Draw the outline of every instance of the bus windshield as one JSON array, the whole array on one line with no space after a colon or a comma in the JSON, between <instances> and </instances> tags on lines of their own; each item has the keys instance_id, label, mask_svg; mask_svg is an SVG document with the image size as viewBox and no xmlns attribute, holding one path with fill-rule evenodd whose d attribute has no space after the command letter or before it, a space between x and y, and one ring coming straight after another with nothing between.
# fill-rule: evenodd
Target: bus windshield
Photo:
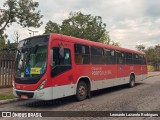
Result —
<instances>
[{"instance_id":1,"label":"bus windshield","mask_svg":"<svg viewBox=\"0 0 160 120\"><path fill-rule=\"evenodd\" d=\"M21 42L19 45L16 57L15 68L15 76L19 78L28 77L34 77L42 75L45 71L46 70L47 54L47 50L48 46L45 41L44 44L42 41L45 39L41 39L35 38L37 39L32 39L28 40L31 42L27 43L24 39L23 44ZM35 40L36 41L38 42L36 44ZM32 42L33 40L34 42ZM39 44L40 43L42 44Z\"/></svg>"}]
</instances>

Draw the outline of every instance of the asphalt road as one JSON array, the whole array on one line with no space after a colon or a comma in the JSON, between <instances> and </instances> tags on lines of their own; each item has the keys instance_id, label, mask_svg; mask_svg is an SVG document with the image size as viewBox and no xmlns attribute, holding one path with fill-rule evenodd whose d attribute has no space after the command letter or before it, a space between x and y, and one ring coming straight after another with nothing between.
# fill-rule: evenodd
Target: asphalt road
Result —
<instances>
[{"instance_id":1,"label":"asphalt road","mask_svg":"<svg viewBox=\"0 0 160 120\"><path fill-rule=\"evenodd\" d=\"M50 101L45 101L29 100L14 102L8 104L0 105L0 111L52 111L160 111L160 76L154 76L156 77L151 77L141 82L136 84L137 85L133 88L129 88L125 85L116 87L109 88L102 90L97 91L92 93L92 97L93 98L84 100L85 101L78 102L73 98L75 97L69 97L61 99ZM137 120L141 119L148 120L152 120L153 118L149 117L145 118L141 117L141 118L137 117L127 118L123 117L113 118L106 118L108 119L113 119L120 120L129 119L133 120L137 119ZM90 118L86 117L88 118L83 118L84 119L107 119L105 118ZM82 118L65 118L66 119L70 120L75 119L77 119L81 120ZM9 120L18 119L16 118L5 118L3 119ZM63 120L64 118L53 118L45 118L47 119L61 119ZM29 119L27 118L19 118L22 119ZM37 120L40 120L40 118L37 118ZM160 119L160 118L154 118L155 119Z\"/></svg>"}]
</instances>

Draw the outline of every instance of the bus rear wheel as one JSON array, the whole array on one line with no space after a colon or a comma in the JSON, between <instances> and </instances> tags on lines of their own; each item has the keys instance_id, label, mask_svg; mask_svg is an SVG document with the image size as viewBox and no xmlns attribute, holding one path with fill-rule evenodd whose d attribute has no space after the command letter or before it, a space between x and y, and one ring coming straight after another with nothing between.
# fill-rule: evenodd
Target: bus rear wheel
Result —
<instances>
[{"instance_id":1,"label":"bus rear wheel","mask_svg":"<svg viewBox=\"0 0 160 120\"><path fill-rule=\"evenodd\" d=\"M81 101L87 98L87 95L88 91L86 83L83 81L82 81L78 83L76 93L76 97L78 101Z\"/></svg>"},{"instance_id":2,"label":"bus rear wheel","mask_svg":"<svg viewBox=\"0 0 160 120\"><path fill-rule=\"evenodd\" d=\"M133 75L130 76L130 80L129 87L131 88L135 86L135 76Z\"/></svg>"}]
</instances>

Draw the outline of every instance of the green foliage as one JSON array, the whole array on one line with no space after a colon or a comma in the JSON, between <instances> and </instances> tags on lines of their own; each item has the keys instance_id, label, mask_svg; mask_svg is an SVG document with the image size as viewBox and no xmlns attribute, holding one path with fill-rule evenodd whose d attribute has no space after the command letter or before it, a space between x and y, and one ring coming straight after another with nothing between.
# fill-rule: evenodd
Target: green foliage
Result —
<instances>
[{"instance_id":1,"label":"green foliage","mask_svg":"<svg viewBox=\"0 0 160 120\"><path fill-rule=\"evenodd\" d=\"M113 45L119 46L119 43L112 41L111 40L107 31L106 30L106 24L102 22L102 18L99 16L92 16L89 14L90 15L85 15L80 12L71 12L68 19L63 20L62 24L61 26L54 22L50 21L49 20L45 27L45 32L43 33L59 33L63 34L80 38L85 39L91 40L93 41L100 42Z\"/></svg>"},{"instance_id":2,"label":"green foliage","mask_svg":"<svg viewBox=\"0 0 160 120\"><path fill-rule=\"evenodd\" d=\"M48 22L45 27L45 31L44 34L51 33L60 33L60 26L58 24L51 21L48 21Z\"/></svg>"},{"instance_id":3,"label":"green foliage","mask_svg":"<svg viewBox=\"0 0 160 120\"><path fill-rule=\"evenodd\" d=\"M16 97L12 94L0 94L0 100L13 99Z\"/></svg>"},{"instance_id":4,"label":"green foliage","mask_svg":"<svg viewBox=\"0 0 160 120\"><path fill-rule=\"evenodd\" d=\"M121 46L119 42L117 42L111 41L111 45L116 46Z\"/></svg>"},{"instance_id":5,"label":"green foliage","mask_svg":"<svg viewBox=\"0 0 160 120\"><path fill-rule=\"evenodd\" d=\"M13 50L17 47L17 43L10 43L10 40L7 41L7 44L6 42L6 38L2 37L0 37L0 51L9 51Z\"/></svg>"},{"instance_id":6,"label":"green foliage","mask_svg":"<svg viewBox=\"0 0 160 120\"><path fill-rule=\"evenodd\" d=\"M10 26L13 22L15 22L19 24L23 27L41 27L39 26L43 23L39 20L42 18L42 15L40 15L40 11L36 11L36 9L39 5L39 3L37 2L33 2L33 0L7 0L4 4L4 9L1 16L0 17L0 34L1 36L4 32L5 28Z\"/></svg>"},{"instance_id":7,"label":"green foliage","mask_svg":"<svg viewBox=\"0 0 160 120\"><path fill-rule=\"evenodd\" d=\"M145 49L145 45L141 44L142 45L136 45L136 49L139 51L143 51L143 53Z\"/></svg>"},{"instance_id":8,"label":"green foliage","mask_svg":"<svg viewBox=\"0 0 160 120\"><path fill-rule=\"evenodd\" d=\"M120 46L120 43L114 41L110 39L110 37L108 33L110 32L105 32L98 41L103 43L115 46Z\"/></svg>"},{"instance_id":9,"label":"green foliage","mask_svg":"<svg viewBox=\"0 0 160 120\"><path fill-rule=\"evenodd\" d=\"M0 39L0 50L4 49L5 47L5 38L4 40L1 36Z\"/></svg>"},{"instance_id":10,"label":"green foliage","mask_svg":"<svg viewBox=\"0 0 160 120\"><path fill-rule=\"evenodd\" d=\"M87 39L94 41L97 41L98 42L101 37L106 31L106 24L102 22L102 18L99 16L92 16L89 14L90 15L85 15L80 12L78 12L72 13L71 11L69 18L64 20L61 27L61 33L64 34L80 38ZM101 40L100 42L102 42Z\"/></svg>"},{"instance_id":11,"label":"green foliage","mask_svg":"<svg viewBox=\"0 0 160 120\"><path fill-rule=\"evenodd\" d=\"M151 47L150 47L145 51L147 58L148 64L153 65L155 65L156 61L155 49Z\"/></svg>"},{"instance_id":12,"label":"green foliage","mask_svg":"<svg viewBox=\"0 0 160 120\"><path fill-rule=\"evenodd\" d=\"M140 51L145 52L147 59L147 64L151 65L155 65L160 64L160 45L155 45L154 47L150 47L146 48L145 45L137 45L136 47L138 51Z\"/></svg>"},{"instance_id":13,"label":"green foliage","mask_svg":"<svg viewBox=\"0 0 160 120\"><path fill-rule=\"evenodd\" d=\"M6 49L8 50L16 48L16 43L10 43L10 40L8 40L6 45L5 46Z\"/></svg>"},{"instance_id":14,"label":"green foliage","mask_svg":"<svg viewBox=\"0 0 160 120\"><path fill-rule=\"evenodd\" d=\"M110 44L111 42L111 40L109 34L108 33L110 32L105 32L105 34L104 32L99 40L99 42L105 43L106 44Z\"/></svg>"}]
</instances>

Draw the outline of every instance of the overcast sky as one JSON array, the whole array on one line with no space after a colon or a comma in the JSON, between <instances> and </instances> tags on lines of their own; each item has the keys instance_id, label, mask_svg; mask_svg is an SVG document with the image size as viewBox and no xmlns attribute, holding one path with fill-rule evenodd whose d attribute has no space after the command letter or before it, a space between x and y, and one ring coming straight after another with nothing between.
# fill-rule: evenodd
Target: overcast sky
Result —
<instances>
[{"instance_id":1,"label":"overcast sky","mask_svg":"<svg viewBox=\"0 0 160 120\"><path fill-rule=\"evenodd\" d=\"M64 19L68 18L70 12L80 11L85 14L90 14L94 16L101 16L104 23L106 23L107 27L106 28L112 40L116 41L120 43L122 47L133 49L135 49L135 46L139 44L143 44L147 47L157 45L155 44L160 44L160 0L44 0L33 0L39 2L39 8L37 9L41 10L41 14L44 15L43 20L42 18L43 24L40 28L30 28L30 29L39 31L39 32L35 34L42 34L44 31L45 24L50 20L59 24L61 24ZM17 30L20 34L20 39L23 39L30 36L29 33L28 28L23 28L16 24L14 24L11 27L7 28L7 29L6 33L8 34L10 39L13 39L14 31ZM1 0L0 3L0 8L2 8L2 6L5 0Z\"/></svg>"}]
</instances>

